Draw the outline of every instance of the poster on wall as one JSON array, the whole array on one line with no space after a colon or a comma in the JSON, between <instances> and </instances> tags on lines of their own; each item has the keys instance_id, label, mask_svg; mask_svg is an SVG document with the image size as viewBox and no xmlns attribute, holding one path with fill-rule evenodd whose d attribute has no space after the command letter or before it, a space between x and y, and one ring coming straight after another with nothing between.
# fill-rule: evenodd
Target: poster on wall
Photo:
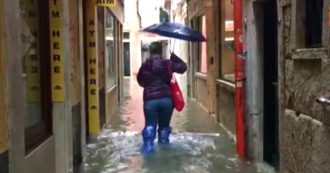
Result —
<instances>
[{"instance_id":1,"label":"poster on wall","mask_svg":"<svg viewBox=\"0 0 330 173\"><path fill-rule=\"evenodd\" d=\"M53 102L62 102L65 100L64 71L64 67L63 46L63 35L62 31L63 21L63 10L61 10L62 6L62 1L55 0L51 0L50 3L50 36L51 64L51 76L52 98Z\"/></svg>"}]
</instances>

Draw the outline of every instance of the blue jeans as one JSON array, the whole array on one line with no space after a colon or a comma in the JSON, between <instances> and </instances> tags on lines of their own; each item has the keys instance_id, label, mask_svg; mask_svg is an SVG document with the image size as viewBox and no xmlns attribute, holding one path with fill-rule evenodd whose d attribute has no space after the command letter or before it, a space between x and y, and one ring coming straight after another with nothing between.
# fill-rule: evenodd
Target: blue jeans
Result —
<instances>
[{"instance_id":1,"label":"blue jeans","mask_svg":"<svg viewBox=\"0 0 330 173\"><path fill-rule=\"evenodd\" d=\"M144 105L145 125L146 126L152 126L156 129L158 124L159 128L159 129L164 128L166 128L170 126L170 123L172 115L174 109L171 97L166 97L158 99L157 99L145 102Z\"/></svg>"}]
</instances>

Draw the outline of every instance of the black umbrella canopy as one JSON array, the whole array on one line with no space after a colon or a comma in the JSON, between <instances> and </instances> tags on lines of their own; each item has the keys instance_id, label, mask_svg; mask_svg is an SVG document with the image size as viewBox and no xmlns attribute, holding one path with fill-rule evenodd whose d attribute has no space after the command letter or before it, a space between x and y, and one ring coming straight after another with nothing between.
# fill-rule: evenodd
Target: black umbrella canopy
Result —
<instances>
[{"instance_id":1,"label":"black umbrella canopy","mask_svg":"<svg viewBox=\"0 0 330 173\"><path fill-rule=\"evenodd\" d=\"M206 38L200 32L193 29L187 26L183 25L179 23L170 23L166 22L166 23L155 24L143 29L142 31L153 33L166 37L174 38L182 40L190 41L195 42L202 42L206 41Z\"/></svg>"}]
</instances>

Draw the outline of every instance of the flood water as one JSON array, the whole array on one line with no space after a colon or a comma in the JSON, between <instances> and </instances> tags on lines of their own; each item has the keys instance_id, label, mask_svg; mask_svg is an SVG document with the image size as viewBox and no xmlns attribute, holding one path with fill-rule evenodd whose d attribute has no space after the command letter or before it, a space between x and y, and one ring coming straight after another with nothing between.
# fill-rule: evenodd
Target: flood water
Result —
<instances>
[{"instance_id":1,"label":"flood water","mask_svg":"<svg viewBox=\"0 0 330 173\"><path fill-rule=\"evenodd\" d=\"M173 133L170 138L171 142L169 145L158 145L156 140L155 150L153 153L146 155L141 154L140 149L142 144L141 131L144 124L142 108L142 89L137 87L136 81L131 81L127 84L127 88L135 88L134 91L128 90L124 103L120 107L116 114L111 119L111 124L103 130L97 141L88 145L86 153L85 170L86 173L186 173L258 173L253 164L239 159L235 154L235 146L233 140L229 139L226 134L214 120L211 116L207 114L201 106L194 101L187 99L187 105L184 111L174 113L171 125L173 129Z\"/></svg>"}]
</instances>

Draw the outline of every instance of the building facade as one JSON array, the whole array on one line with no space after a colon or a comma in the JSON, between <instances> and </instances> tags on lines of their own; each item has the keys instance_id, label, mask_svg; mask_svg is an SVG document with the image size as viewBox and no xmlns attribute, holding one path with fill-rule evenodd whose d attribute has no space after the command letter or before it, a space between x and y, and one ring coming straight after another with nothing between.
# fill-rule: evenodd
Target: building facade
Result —
<instances>
[{"instance_id":1,"label":"building facade","mask_svg":"<svg viewBox=\"0 0 330 173\"><path fill-rule=\"evenodd\" d=\"M126 0L125 3L125 13L124 30L124 34L128 35L128 37L123 39L125 39L125 45L125 60L129 58L129 74L125 75L126 76L132 76L136 75L140 67L141 63L141 38L140 40L141 35L139 32L141 28L141 17L139 13L139 9L140 1L138 0L130 1L132 0ZM128 67L124 67L124 68L128 68Z\"/></svg>"},{"instance_id":2,"label":"building facade","mask_svg":"<svg viewBox=\"0 0 330 173\"><path fill-rule=\"evenodd\" d=\"M116 1L114 6L106 8L89 0L75 0L71 1L53 0L10 1L2 0L0 4L0 69L1 73L0 94L0 172L20 172L24 173L41 172L57 173L76 172L81 168L87 138L95 136L106 122L116 108L122 96L122 78L122 44L123 1ZM106 49L105 24L105 10L113 16L113 30L114 34L113 49ZM105 58L106 50L110 51L112 57ZM108 70L114 61L117 68ZM111 88L109 82L113 79L117 80ZM110 102L115 99L114 105Z\"/></svg>"},{"instance_id":3,"label":"building facade","mask_svg":"<svg viewBox=\"0 0 330 173\"><path fill-rule=\"evenodd\" d=\"M279 148L278 94L278 40L278 33L276 1L267 1L263 2L255 1L243 1L243 17L244 21L243 25L244 37L244 46L246 58L245 70L246 76L246 124L247 128L246 145L247 154L248 158L256 161L267 167L270 165L274 168L278 168L280 155Z\"/></svg>"},{"instance_id":4,"label":"building facade","mask_svg":"<svg viewBox=\"0 0 330 173\"><path fill-rule=\"evenodd\" d=\"M247 0L243 2L244 22L244 39L246 56L246 92L247 102L246 106L247 142L248 157L261 163L265 163L284 173L291 172L328 172L330 164L330 151L327 147L329 143L329 122L327 118L330 114L328 105L315 101L320 97L329 97L329 56L328 52L329 46L329 18L328 11L330 2L326 0L319 0L315 1L303 0L252 1Z\"/></svg>"},{"instance_id":5,"label":"building facade","mask_svg":"<svg viewBox=\"0 0 330 173\"><path fill-rule=\"evenodd\" d=\"M190 26L203 33L207 40L207 42L201 43L189 43L188 49L189 53L188 60L189 67L188 74L188 95L193 98L203 106L227 131L230 137L235 141L236 127L235 104L235 68L234 36L233 1L227 0L222 1L218 0L203 1L191 0L187 2L188 22Z\"/></svg>"},{"instance_id":6,"label":"building facade","mask_svg":"<svg viewBox=\"0 0 330 173\"><path fill-rule=\"evenodd\" d=\"M243 1L242 11L243 13L244 51L242 55L245 61L245 72L246 76L245 95L246 100L245 109L245 135L247 157L259 163L264 168L290 172L326 172L329 160L329 154L322 144L327 144L329 140L328 122L329 109L327 105L315 101L320 96L329 97L328 76L328 40L329 34L328 13L329 1L292 1L288 0L278 1ZM189 0L188 5L188 17L191 26L202 32L206 31L207 42L206 51L201 43L189 43L189 61L188 94L202 105L231 133L234 139L237 127L235 112L237 108L235 104L235 66L233 41L234 21L233 1L204 1L204 2ZM212 4L213 10L208 10L207 3ZM305 144L298 147L292 143ZM305 139L298 136L305 135ZM207 11L213 11L208 15Z\"/></svg>"},{"instance_id":7,"label":"building facade","mask_svg":"<svg viewBox=\"0 0 330 173\"><path fill-rule=\"evenodd\" d=\"M279 88L279 129L280 167L282 172L318 172L323 173L328 172L330 165L330 151L328 147L330 143L330 126L329 122L330 109L329 104L315 102L318 97L330 98L330 75L329 50L329 15L328 11L330 6L330 0L303 1L293 0L282 0L277 2L278 18L280 21L278 39Z\"/></svg>"}]
</instances>

